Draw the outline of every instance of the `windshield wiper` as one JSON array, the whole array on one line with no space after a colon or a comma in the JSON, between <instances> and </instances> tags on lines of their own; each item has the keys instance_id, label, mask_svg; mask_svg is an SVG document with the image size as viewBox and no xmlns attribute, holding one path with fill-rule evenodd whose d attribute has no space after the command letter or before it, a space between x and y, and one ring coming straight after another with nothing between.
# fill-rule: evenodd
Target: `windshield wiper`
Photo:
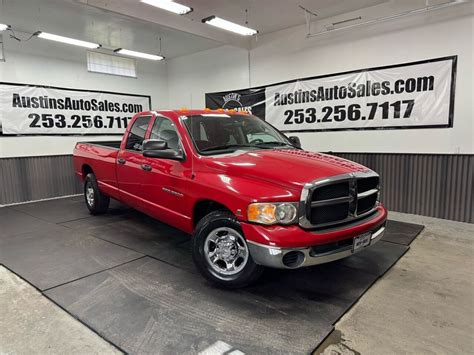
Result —
<instances>
[{"instance_id":1,"label":"windshield wiper","mask_svg":"<svg viewBox=\"0 0 474 355\"><path fill-rule=\"evenodd\" d=\"M224 144L226 145L214 146L205 148L200 150L204 152L205 151L221 150L228 149L244 147L251 147L255 148L257 147L256 145L246 144Z\"/></svg>"}]
</instances>

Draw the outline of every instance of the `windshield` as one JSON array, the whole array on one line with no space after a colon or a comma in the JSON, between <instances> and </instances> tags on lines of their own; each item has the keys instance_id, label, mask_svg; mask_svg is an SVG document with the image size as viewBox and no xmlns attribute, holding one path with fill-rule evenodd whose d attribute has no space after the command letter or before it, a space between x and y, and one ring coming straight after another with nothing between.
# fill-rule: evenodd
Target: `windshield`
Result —
<instances>
[{"instance_id":1,"label":"windshield","mask_svg":"<svg viewBox=\"0 0 474 355\"><path fill-rule=\"evenodd\" d=\"M274 128L264 121L254 116L246 115L208 114L189 116L185 118L184 122L193 140L198 151L203 155L220 154L239 149L269 149L277 147L283 147L292 148L291 144L285 136Z\"/></svg>"}]
</instances>

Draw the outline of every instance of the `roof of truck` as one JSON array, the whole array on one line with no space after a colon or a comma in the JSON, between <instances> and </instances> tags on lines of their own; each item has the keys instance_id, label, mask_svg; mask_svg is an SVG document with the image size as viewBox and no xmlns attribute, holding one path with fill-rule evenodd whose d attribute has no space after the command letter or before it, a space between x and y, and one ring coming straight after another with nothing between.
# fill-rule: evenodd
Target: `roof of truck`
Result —
<instances>
[{"instance_id":1,"label":"roof of truck","mask_svg":"<svg viewBox=\"0 0 474 355\"><path fill-rule=\"evenodd\" d=\"M172 112L178 115L192 115L213 114L248 114L247 112L243 111L238 111L234 109L207 109L209 108L203 109L191 109L181 108L183 109L173 110L157 110L153 112L162 112L160 113Z\"/></svg>"}]
</instances>

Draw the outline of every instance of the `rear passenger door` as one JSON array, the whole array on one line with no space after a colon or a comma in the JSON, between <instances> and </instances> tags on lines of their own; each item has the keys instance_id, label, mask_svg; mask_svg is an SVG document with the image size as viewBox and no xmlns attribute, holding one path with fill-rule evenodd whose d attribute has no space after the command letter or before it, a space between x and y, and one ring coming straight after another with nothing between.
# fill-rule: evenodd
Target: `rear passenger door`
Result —
<instances>
[{"instance_id":1,"label":"rear passenger door","mask_svg":"<svg viewBox=\"0 0 474 355\"><path fill-rule=\"evenodd\" d=\"M121 198L135 208L140 209L143 207L142 198L142 190L141 186L143 177L143 171L142 167L144 158L142 154L142 145L149 128L152 116L147 115L138 117L129 131L125 141L120 150L117 159L117 180Z\"/></svg>"}]
</instances>

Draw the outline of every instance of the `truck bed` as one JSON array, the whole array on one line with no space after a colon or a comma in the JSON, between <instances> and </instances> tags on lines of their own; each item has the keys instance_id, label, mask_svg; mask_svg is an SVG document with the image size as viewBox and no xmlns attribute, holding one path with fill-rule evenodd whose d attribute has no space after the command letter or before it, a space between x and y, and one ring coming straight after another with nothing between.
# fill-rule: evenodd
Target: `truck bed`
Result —
<instances>
[{"instance_id":1,"label":"truck bed","mask_svg":"<svg viewBox=\"0 0 474 355\"><path fill-rule=\"evenodd\" d=\"M121 144L121 141L119 140L117 141L99 141L81 142L78 143L82 144L86 144L98 146L103 146L109 148L119 149Z\"/></svg>"}]
</instances>

